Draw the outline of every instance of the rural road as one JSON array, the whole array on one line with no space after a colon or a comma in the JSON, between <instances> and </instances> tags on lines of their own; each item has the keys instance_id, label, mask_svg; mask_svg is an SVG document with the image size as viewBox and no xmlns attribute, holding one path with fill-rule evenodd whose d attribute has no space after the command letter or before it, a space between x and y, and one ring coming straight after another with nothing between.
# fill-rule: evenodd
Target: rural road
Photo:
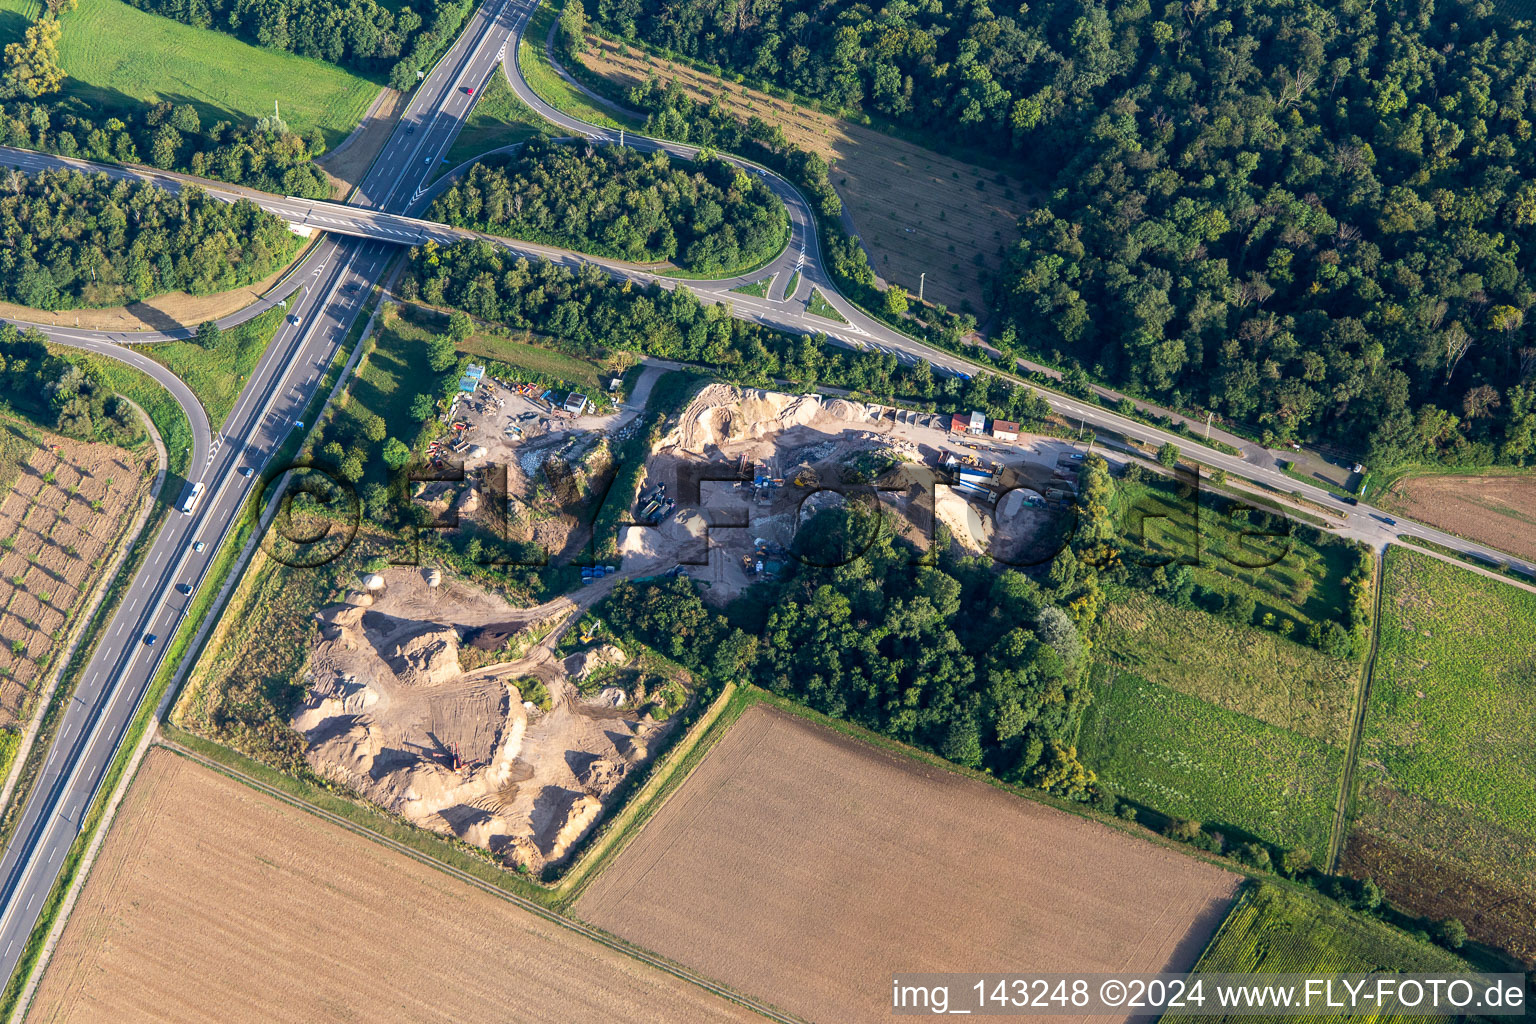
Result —
<instances>
[{"instance_id":1,"label":"rural road","mask_svg":"<svg viewBox=\"0 0 1536 1024\"><path fill-rule=\"evenodd\" d=\"M0 860L0 967L12 973L79 825L190 601L176 585L200 586L219 541L230 531L249 496L277 469L266 464L290 432L360 311L364 297L401 245L481 236L407 216L430 196L429 181L474 105L465 88L480 88L500 62L521 101L569 132L601 142L617 142L617 132L583 123L550 107L527 86L516 66L517 42L536 6L528 0L487 0L418 89L350 205L285 198L145 169L92 164L12 149L0 150L0 164L29 169L67 167L155 181L173 189L192 182L225 199L244 197L291 221L324 231L327 237L275 293L222 323L235 323L268 309L303 285L306 291L256 367L227 422L214 431L188 389L154 362L124 346L190 334L98 333L46 324L33 324L57 342L121 358L145 370L172 390L194 424L194 452L188 475L207 489L192 515L173 513L158 535L123 606L105 627L12 840ZM796 333L822 332L843 346L884 351L905 362L925 361L950 374L990 373L1040 392L1063 417L1154 445L1171 442L1206 464L1336 509L1344 518L1337 532L1379 547L1401 533L1536 573L1536 566L1407 520L1394 525L1369 506L1344 507L1327 491L1282 475L1274 466L1220 453L1092 404L1059 395L908 338L861 312L840 296L825 270L810 206L790 182L748 164L785 202L791 222L791 243L770 266L736 279L704 282L662 278L641 267L506 239L491 239L509 250L571 267L591 262L620 278L672 288L684 283L704 300L727 303L736 317ZM803 280L790 300L751 297L730 289L774 274L783 280L798 267ZM813 285L849 321L842 325L809 314L803 299ZM694 149L626 134L626 144L689 156ZM208 544L203 553L191 550L194 540Z\"/></svg>"}]
</instances>

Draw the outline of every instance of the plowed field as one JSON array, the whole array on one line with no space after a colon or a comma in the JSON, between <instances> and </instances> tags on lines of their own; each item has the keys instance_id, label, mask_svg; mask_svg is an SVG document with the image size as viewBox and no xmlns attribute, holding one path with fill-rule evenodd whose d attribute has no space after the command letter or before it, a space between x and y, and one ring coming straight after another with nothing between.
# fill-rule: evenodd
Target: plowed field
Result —
<instances>
[{"instance_id":1,"label":"plowed field","mask_svg":"<svg viewBox=\"0 0 1536 1024\"><path fill-rule=\"evenodd\" d=\"M1394 483L1383 498L1382 507L1390 508L1406 516L1527 559L1536 558L1536 475L1462 476L1433 475L1407 478Z\"/></svg>"}]
</instances>

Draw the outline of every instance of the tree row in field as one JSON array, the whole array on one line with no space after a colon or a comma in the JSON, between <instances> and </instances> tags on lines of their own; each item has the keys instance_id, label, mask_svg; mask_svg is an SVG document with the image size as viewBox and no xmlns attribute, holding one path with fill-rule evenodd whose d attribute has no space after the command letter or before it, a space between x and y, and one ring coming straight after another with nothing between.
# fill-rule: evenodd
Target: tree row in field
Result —
<instances>
[{"instance_id":1,"label":"tree row in field","mask_svg":"<svg viewBox=\"0 0 1536 1024\"><path fill-rule=\"evenodd\" d=\"M1247 0L1218 9L1210 3L1041 5L1002 14L982 4L887 8L876 19L867 8L807 0L755 5L749 18L741 5L604 0L591 10L605 27L851 108L863 109L987 148L1055 186L1045 207L1031 214L994 292L995 336L1004 348L1081 364L1103 379L1181 406L1211 409L1270 438L1320 438L1351 446L1379 466L1415 460L1528 462L1536 457L1536 339L1527 323L1536 237L1536 150L1528 141L1536 114L1536 38L1512 30L1491 5L1435 5L1417 0L1344 8L1312 0L1281 7Z\"/></svg>"},{"instance_id":2,"label":"tree row in field","mask_svg":"<svg viewBox=\"0 0 1536 1024\"><path fill-rule=\"evenodd\" d=\"M0 200L0 299L41 310L120 305L175 290L204 295L239 287L264 278L283 264L299 244L284 222L245 200L226 204L193 187L172 192L141 182L114 180L104 174L86 175L71 170L43 171L32 177L12 169L4 172Z\"/></svg>"},{"instance_id":3,"label":"tree row in field","mask_svg":"<svg viewBox=\"0 0 1536 1024\"><path fill-rule=\"evenodd\" d=\"M223 30L253 44L333 63L370 74L387 73L393 88L407 89L415 85L417 72L426 70L441 49L457 34L472 6L467 0L423 0L418 4L393 7L370 0L354 0L344 3L333 0L128 0L138 8L200 28Z\"/></svg>"},{"instance_id":4,"label":"tree row in field","mask_svg":"<svg viewBox=\"0 0 1536 1024\"><path fill-rule=\"evenodd\" d=\"M760 264L775 255L787 240L787 221L782 204L759 179L719 159L706 156L693 163L673 162L664 151L646 155L628 147L557 143L535 137L510 159L480 162L433 203L428 215L443 222L636 262L670 261L697 273L727 273Z\"/></svg>"}]
</instances>

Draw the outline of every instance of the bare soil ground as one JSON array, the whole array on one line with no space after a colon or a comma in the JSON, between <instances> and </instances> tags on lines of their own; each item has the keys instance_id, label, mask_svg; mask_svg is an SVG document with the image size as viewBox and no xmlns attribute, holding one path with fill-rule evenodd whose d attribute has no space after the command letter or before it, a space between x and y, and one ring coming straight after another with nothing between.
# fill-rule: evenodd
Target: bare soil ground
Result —
<instances>
[{"instance_id":1,"label":"bare soil ground","mask_svg":"<svg viewBox=\"0 0 1536 1024\"><path fill-rule=\"evenodd\" d=\"M642 1019L660 1024L759 1020L753 1014L544 920L450 876L243 786L165 750L151 750L130 790L33 1002L28 1022L280 1024L320 1021L443 1022L526 1020L585 1022Z\"/></svg>"},{"instance_id":2,"label":"bare soil ground","mask_svg":"<svg viewBox=\"0 0 1536 1024\"><path fill-rule=\"evenodd\" d=\"M169 292L145 301L117 307L69 310L59 312L43 311L0 302L0 319L12 319L63 326L75 326L96 331L161 331L196 325L210 319L216 320L234 313L252 304L273 287L287 270L286 265L263 280L244 287L209 295L195 296L182 292Z\"/></svg>"},{"instance_id":3,"label":"bare soil ground","mask_svg":"<svg viewBox=\"0 0 1536 1024\"><path fill-rule=\"evenodd\" d=\"M676 79L692 97L708 102L718 100L725 109L744 120L755 115L782 128L791 143L822 155L832 168L831 178L860 237L873 253L873 268L884 280L901 284L917 295L920 273L926 272L925 299L959 309L967 300L978 314L987 308L980 275L1000 268L1002 250L1018 238L1017 221L1031 207L1032 191L1017 179L942 155L913 143L734 84L634 49L622 52L618 43L589 36L589 48L581 59L587 68L628 90L654 73L663 83Z\"/></svg>"},{"instance_id":4,"label":"bare soil ground","mask_svg":"<svg viewBox=\"0 0 1536 1024\"><path fill-rule=\"evenodd\" d=\"M316 162L327 175L335 198L342 199L362 180L394 130L399 115L402 111L408 94L385 87L365 115L361 124L336 148L322 155Z\"/></svg>"},{"instance_id":5,"label":"bare soil ground","mask_svg":"<svg viewBox=\"0 0 1536 1024\"><path fill-rule=\"evenodd\" d=\"M15 477L0 502L0 729L15 724L64 633L71 612L87 597L153 477L153 454L132 453L116 446L76 441L43 432L7 417L0 417L0 431L6 431L6 448L13 453Z\"/></svg>"},{"instance_id":6,"label":"bare soil ground","mask_svg":"<svg viewBox=\"0 0 1536 1024\"><path fill-rule=\"evenodd\" d=\"M344 602L319 610L320 634L306 673L307 694L292 716L292 724L308 741L306 756L315 770L420 826L462 838L532 871L562 860L597 821L616 788L631 770L648 762L672 728L644 711L582 697L575 684L593 668L584 654L560 661L552 654L560 626L601 591L593 588L534 608L515 609L499 598L452 579L430 586L429 571L397 567L381 573L382 589L353 591ZM538 680L554 702L547 712L526 701L527 680ZM598 657L613 663L628 659L614 647ZM513 648L504 658L472 654L505 650ZM475 667L464 670L460 651Z\"/></svg>"},{"instance_id":7,"label":"bare soil ground","mask_svg":"<svg viewBox=\"0 0 1536 1024\"><path fill-rule=\"evenodd\" d=\"M1022 964L1039 971L1187 971L1229 908L1240 879L1226 871L1100 825L876 748L762 705L749 709L691 777L575 904L581 918L814 1021L888 1021L890 976L900 971L968 972L1016 970Z\"/></svg>"},{"instance_id":8,"label":"bare soil ground","mask_svg":"<svg viewBox=\"0 0 1536 1024\"><path fill-rule=\"evenodd\" d=\"M1536 558L1536 475L1456 476L1429 475L1402 479L1394 483L1384 496L1392 509L1406 516L1523 558Z\"/></svg>"}]
</instances>

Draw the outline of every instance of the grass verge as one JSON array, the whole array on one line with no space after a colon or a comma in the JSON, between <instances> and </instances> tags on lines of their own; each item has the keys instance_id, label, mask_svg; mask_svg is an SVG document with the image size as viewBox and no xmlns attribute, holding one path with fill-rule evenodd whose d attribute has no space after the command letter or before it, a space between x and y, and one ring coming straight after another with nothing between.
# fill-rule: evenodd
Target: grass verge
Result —
<instances>
[{"instance_id":1,"label":"grass verge","mask_svg":"<svg viewBox=\"0 0 1536 1024\"><path fill-rule=\"evenodd\" d=\"M811 314L842 323L848 322L822 295L819 290L813 288L808 299L807 311Z\"/></svg>"},{"instance_id":2,"label":"grass verge","mask_svg":"<svg viewBox=\"0 0 1536 1024\"><path fill-rule=\"evenodd\" d=\"M545 40L557 14L549 5L541 4L531 17L518 46L517 60L520 71L536 95L558 110L591 124L612 129L636 129L642 124L631 117L620 118L615 111L595 102L560 76L549 63L545 48Z\"/></svg>"},{"instance_id":3,"label":"grass verge","mask_svg":"<svg viewBox=\"0 0 1536 1024\"><path fill-rule=\"evenodd\" d=\"M761 298L766 298L773 278L766 278L761 280L732 288L732 292L739 293Z\"/></svg>"},{"instance_id":4,"label":"grass verge","mask_svg":"<svg viewBox=\"0 0 1536 1024\"><path fill-rule=\"evenodd\" d=\"M176 630L99 787L66 856L9 981L0 998L0 1019L9 1019L31 975L93 837L141 739L150 728L160 705L209 616L215 614L222 590L258 520L263 490L253 491L215 553L203 583ZM158 517L145 525L133 559L126 563L114 584L116 598L103 601L90 627L93 632L107 622L131 583L177 492L168 485L162 487ZM366 307L338 352L305 412L308 417L324 405L350 350L368 317ZM274 464L281 465L295 454L300 437L295 431L274 454ZM88 664L96 642L81 646L71 664L77 675ZM54 700L61 711L74 687L61 683ZM163 410L167 404L185 424L185 418L168 393L162 392L164 401L153 403ZM53 736L40 731L34 750L45 753ZM18 808L25 802L20 782L12 806ZM164 437L166 430L157 419L156 425ZM187 458L184 453L180 457L182 472ZM173 464L177 462L176 450L170 450Z\"/></svg>"},{"instance_id":5,"label":"grass verge","mask_svg":"<svg viewBox=\"0 0 1536 1024\"><path fill-rule=\"evenodd\" d=\"M798 288L801 278L801 271L795 270L789 279L781 298L786 301L790 299Z\"/></svg>"},{"instance_id":6,"label":"grass verge","mask_svg":"<svg viewBox=\"0 0 1536 1024\"><path fill-rule=\"evenodd\" d=\"M280 306L268 310L256 317L221 332L217 345L207 349L193 340L163 342L141 347L144 353L168 368L187 384L203 405L215 433L222 428L247 380L283 323L288 308ZM301 287L290 300L289 306L297 307L304 291Z\"/></svg>"},{"instance_id":7,"label":"grass verge","mask_svg":"<svg viewBox=\"0 0 1536 1024\"><path fill-rule=\"evenodd\" d=\"M502 66L498 65L485 87L472 112L439 167L446 170L487 152L522 143L533 137L552 134L553 126L528 107L513 93Z\"/></svg>"}]
</instances>

